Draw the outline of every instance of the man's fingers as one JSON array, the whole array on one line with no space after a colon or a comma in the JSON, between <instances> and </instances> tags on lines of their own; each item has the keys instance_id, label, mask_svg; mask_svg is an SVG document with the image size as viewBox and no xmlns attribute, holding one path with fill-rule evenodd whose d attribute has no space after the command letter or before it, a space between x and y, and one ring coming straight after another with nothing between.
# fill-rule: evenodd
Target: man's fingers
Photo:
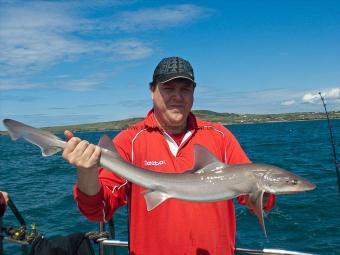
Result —
<instances>
[{"instance_id":1,"label":"man's fingers","mask_svg":"<svg viewBox=\"0 0 340 255\"><path fill-rule=\"evenodd\" d=\"M99 146L95 146L95 148L89 160L92 161L97 161L97 163L99 163L98 160L101 154L101 148Z\"/></svg>"},{"instance_id":2,"label":"man's fingers","mask_svg":"<svg viewBox=\"0 0 340 255\"><path fill-rule=\"evenodd\" d=\"M64 150L65 153L65 151L69 152L72 152L77 146L81 141L81 139L77 137L72 137L67 143L67 145Z\"/></svg>"},{"instance_id":3,"label":"man's fingers","mask_svg":"<svg viewBox=\"0 0 340 255\"><path fill-rule=\"evenodd\" d=\"M70 138L63 152L63 158L69 162L70 164L75 166L79 169L87 169L92 168L98 166L98 161L101 151L100 147L92 144L85 140L81 140L80 138L76 137L72 137L73 134L69 131L67 129L64 133L66 137L70 137Z\"/></svg>"},{"instance_id":4,"label":"man's fingers","mask_svg":"<svg viewBox=\"0 0 340 255\"><path fill-rule=\"evenodd\" d=\"M95 145L91 144L89 144L84 151L82 155L83 158L87 160L89 160L95 150Z\"/></svg>"},{"instance_id":5,"label":"man's fingers","mask_svg":"<svg viewBox=\"0 0 340 255\"><path fill-rule=\"evenodd\" d=\"M67 145L64 150L62 155L64 159L69 160L69 158L76 148L77 146L81 141L81 139L77 137L72 137L67 143Z\"/></svg>"},{"instance_id":6,"label":"man's fingers","mask_svg":"<svg viewBox=\"0 0 340 255\"><path fill-rule=\"evenodd\" d=\"M81 160L85 159L83 158L83 154L89 145L89 142L85 140L81 140L80 142L75 141L76 145L76 146L72 152L72 157L75 158L79 158ZM74 139L73 137L72 140Z\"/></svg>"}]
</instances>

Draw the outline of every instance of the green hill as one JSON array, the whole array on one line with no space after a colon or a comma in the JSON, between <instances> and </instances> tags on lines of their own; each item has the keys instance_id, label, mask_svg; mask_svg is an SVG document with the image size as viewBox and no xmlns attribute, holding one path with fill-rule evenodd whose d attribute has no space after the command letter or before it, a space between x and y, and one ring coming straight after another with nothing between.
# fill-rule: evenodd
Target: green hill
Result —
<instances>
[{"instance_id":1,"label":"green hill","mask_svg":"<svg viewBox=\"0 0 340 255\"><path fill-rule=\"evenodd\" d=\"M272 114L245 114L225 113L221 113L208 110L193 110L194 114L200 118L208 121L221 123L225 125L233 124L252 123L274 122L289 121L301 121L305 120L326 119L325 113L321 112L300 112L294 113ZM45 127L47 128L43 128L52 132L62 132L66 129L70 130L74 132L83 131L98 131L117 130L121 130L143 119L144 118L130 118L122 120L105 122L82 124L78 124L63 126ZM330 118L335 119L340 119L340 111L333 111L329 113ZM0 131L0 135L5 135L8 133L5 131Z\"/></svg>"}]
</instances>

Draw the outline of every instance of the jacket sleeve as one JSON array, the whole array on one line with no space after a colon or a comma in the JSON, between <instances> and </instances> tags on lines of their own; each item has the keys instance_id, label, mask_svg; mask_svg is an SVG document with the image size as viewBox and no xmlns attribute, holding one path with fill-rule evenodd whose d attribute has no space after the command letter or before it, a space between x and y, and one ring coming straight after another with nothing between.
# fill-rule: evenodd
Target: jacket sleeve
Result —
<instances>
[{"instance_id":1,"label":"jacket sleeve","mask_svg":"<svg viewBox=\"0 0 340 255\"><path fill-rule=\"evenodd\" d=\"M129 185L127 181L122 178L103 168L99 168L98 170L100 186L101 186L100 191L96 195L90 196L84 193L78 189L77 184L75 184L74 189L74 197L77 203L79 209L82 214L92 221L103 221L105 222L111 219L116 209L123 205L127 204L126 194ZM129 162L131 162L129 154L127 149L128 143L122 145L119 141L122 139L116 139L116 137L113 141L118 152L123 159Z\"/></svg>"},{"instance_id":2,"label":"jacket sleeve","mask_svg":"<svg viewBox=\"0 0 340 255\"><path fill-rule=\"evenodd\" d=\"M6 200L2 192L0 190L0 219L3 216L6 210L7 204Z\"/></svg>"},{"instance_id":3,"label":"jacket sleeve","mask_svg":"<svg viewBox=\"0 0 340 255\"><path fill-rule=\"evenodd\" d=\"M228 130L226 130L225 133L225 163L228 164L244 164L251 163L251 162L244 151L239 143L232 133ZM270 195L266 195L265 199L267 200L266 204L264 206L264 210L267 212L271 210L275 205L276 200L276 196L273 194L268 194ZM237 198L238 202L242 205L245 205L246 197L245 195L242 195Z\"/></svg>"}]
</instances>

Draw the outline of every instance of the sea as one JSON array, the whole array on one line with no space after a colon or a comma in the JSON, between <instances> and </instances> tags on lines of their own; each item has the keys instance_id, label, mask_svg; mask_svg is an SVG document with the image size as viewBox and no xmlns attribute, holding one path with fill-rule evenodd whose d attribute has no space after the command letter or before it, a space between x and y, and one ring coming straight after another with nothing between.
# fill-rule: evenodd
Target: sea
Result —
<instances>
[{"instance_id":1,"label":"sea","mask_svg":"<svg viewBox=\"0 0 340 255\"><path fill-rule=\"evenodd\" d=\"M237 225L236 246L240 248L255 249L282 249L317 254L340 254L340 196L330 138L327 120L316 120L314 121L278 122L255 124L244 124L227 126L235 135L250 158L255 163L268 163L284 168L306 178L317 185L316 189L312 191L289 195L278 195L276 207L264 217L268 237L265 237L256 217L245 208L236 204ZM78 210L74 201L72 193L73 186L76 180L76 170L65 162L60 154L49 157L43 157L39 149L25 141L19 140L14 142L7 136L0 136L0 189L8 192L17 207L26 221L28 230L34 224L39 232L43 233L44 237L66 236L76 232L98 231L98 224L87 220ZM118 210L114 218L115 223L116 239L126 241L128 235L126 206ZM113 137L117 134L116 130L105 132L79 132L75 134L96 144L101 135L105 133ZM336 142L337 156L340 160L340 120L332 120L333 131ZM4 255L21 254L21 247L15 244L4 242ZM18 226L19 224L9 208L3 218L3 224L7 226ZM126 248L119 248L115 254L127 254ZM98 255L98 245L94 243L94 248ZM63 137L61 133L57 136Z\"/></svg>"}]
</instances>

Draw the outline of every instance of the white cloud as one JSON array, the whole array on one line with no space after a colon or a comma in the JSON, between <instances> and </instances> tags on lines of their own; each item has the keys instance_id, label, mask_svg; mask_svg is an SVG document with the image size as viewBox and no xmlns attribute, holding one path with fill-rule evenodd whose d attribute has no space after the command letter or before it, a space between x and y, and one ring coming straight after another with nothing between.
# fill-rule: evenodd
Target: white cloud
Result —
<instances>
[{"instance_id":1,"label":"white cloud","mask_svg":"<svg viewBox=\"0 0 340 255\"><path fill-rule=\"evenodd\" d=\"M209 10L203 8L195 5L189 4L185 4L181 5L167 6L164 7L156 8L140 9L142 10L124 12L111 19L115 21L111 25L112 29L116 29L126 31L130 31L152 29L159 29L176 26L195 21L195 20L209 14Z\"/></svg>"},{"instance_id":2,"label":"white cloud","mask_svg":"<svg viewBox=\"0 0 340 255\"><path fill-rule=\"evenodd\" d=\"M67 76L60 76L56 78L53 84L50 85L54 87L55 88L65 90L81 92L91 91L95 90L100 87L102 87L104 83L108 78L108 76L104 73L97 73L95 74L83 75L82 77L77 79Z\"/></svg>"},{"instance_id":3,"label":"white cloud","mask_svg":"<svg viewBox=\"0 0 340 255\"><path fill-rule=\"evenodd\" d=\"M106 58L109 56L116 56L121 61L127 61L145 58L151 55L153 51L151 47L142 41L135 39L113 39L108 43L102 40L93 41L84 39L81 35L93 35L97 27L95 21L83 18L73 10L74 6L70 3L64 2L29 2L15 5L3 5L0 11L0 46L1 50L0 59L0 77L7 78L33 74L65 61L76 61L82 57L90 54L105 53L97 56L98 57ZM19 88L16 86L6 86L1 89Z\"/></svg>"},{"instance_id":4,"label":"white cloud","mask_svg":"<svg viewBox=\"0 0 340 255\"><path fill-rule=\"evenodd\" d=\"M227 87L224 89L214 87L210 85L209 86L203 85L197 86L194 109L209 109L221 112L248 113L269 113L296 112L314 111L318 112L323 110L320 97L317 92L313 94L303 89L293 89L281 88L261 90L232 91ZM339 88L324 88L320 90L324 96L326 91L327 93L326 97L328 105L328 109L337 111L340 110ZM317 103L313 104L307 104L302 100L303 96L307 95L311 94L310 99L317 95ZM304 98L307 100L308 96Z\"/></svg>"},{"instance_id":5,"label":"white cloud","mask_svg":"<svg viewBox=\"0 0 340 255\"><path fill-rule=\"evenodd\" d=\"M296 103L295 100L290 100L282 102L281 101L281 105L286 106L290 106L295 104Z\"/></svg>"},{"instance_id":6,"label":"white cloud","mask_svg":"<svg viewBox=\"0 0 340 255\"><path fill-rule=\"evenodd\" d=\"M96 89L101 83L101 81L96 80L80 79L82 80L78 80L70 81L63 85L63 88L67 90L76 91L91 91Z\"/></svg>"},{"instance_id":7,"label":"white cloud","mask_svg":"<svg viewBox=\"0 0 340 255\"><path fill-rule=\"evenodd\" d=\"M330 101L339 101L340 99L340 88L330 88L332 89L323 90L320 91L322 96L327 100ZM320 98L319 92L310 92L303 95L302 100L303 103L310 103L312 104L317 103L321 103Z\"/></svg>"},{"instance_id":8,"label":"white cloud","mask_svg":"<svg viewBox=\"0 0 340 255\"><path fill-rule=\"evenodd\" d=\"M325 98L330 99L340 99L340 87L338 88L333 88L325 92L324 91L325 95L324 94Z\"/></svg>"},{"instance_id":9,"label":"white cloud","mask_svg":"<svg viewBox=\"0 0 340 255\"><path fill-rule=\"evenodd\" d=\"M69 37L68 33L76 29L79 24L77 20L69 17L65 11L64 5L59 5L48 3L40 3L38 4L23 4L22 6L16 5L13 7L3 8L0 14L1 18L0 27L0 45L2 52L0 56L2 75L14 73L30 72L39 70L47 64L51 64L58 60L63 59L66 57L86 52L86 45L78 39Z\"/></svg>"},{"instance_id":10,"label":"white cloud","mask_svg":"<svg viewBox=\"0 0 340 255\"><path fill-rule=\"evenodd\" d=\"M319 95L315 93L308 93L304 95L303 94L302 101L302 102L307 103L315 103L319 101L320 101L320 95Z\"/></svg>"},{"instance_id":11,"label":"white cloud","mask_svg":"<svg viewBox=\"0 0 340 255\"><path fill-rule=\"evenodd\" d=\"M0 91L9 90L22 89L26 89L41 88L45 87L43 84L26 81L22 80L24 79L5 79L1 80L0 85Z\"/></svg>"},{"instance_id":12,"label":"white cloud","mask_svg":"<svg viewBox=\"0 0 340 255\"><path fill-rule=\"evenodd\" d=\"M77 2L61 1L49 1L17 2L12 3L2 2L0 10L0 75L1 83L0 90L23 89L29 89L43 86L30 81L32 75L45 71L54 66L62 64L66 61L73 64L80 63L82 59L90 56L92 60L116 61L131 61L148 58L154 52L151 43L134 38L120 39L119 32L133 32L150 29L161 29L190 23L196 21L209 13L209 10L190 4L168 6L115 13L117 5L130 4L134 1L104 1L87 5L83 5ZM103 8L112 12L109 16L92 19L85 16L87 8ZM82 81L78 80L74 89L90 90L99 85L93 81ZM109 33L113 35L109 41L105 36L99 37L95 40L86 40L87 36L96 36L102 32Z\"/></svg>"},{"instance_id":13,"label":"white cloud","mask_svg":"<svg viewBox=\"0 0 340 255\"><path fill-rule=\"evenodd\" d=\"M152 54L152 50L149 46L142 42L137 40L129 39L131 40L123 40L117 41L111 44L110 47L114 53L120 57L120 59L127 60L134 60L146 58Z\"/></svg>"}]
</instances>

